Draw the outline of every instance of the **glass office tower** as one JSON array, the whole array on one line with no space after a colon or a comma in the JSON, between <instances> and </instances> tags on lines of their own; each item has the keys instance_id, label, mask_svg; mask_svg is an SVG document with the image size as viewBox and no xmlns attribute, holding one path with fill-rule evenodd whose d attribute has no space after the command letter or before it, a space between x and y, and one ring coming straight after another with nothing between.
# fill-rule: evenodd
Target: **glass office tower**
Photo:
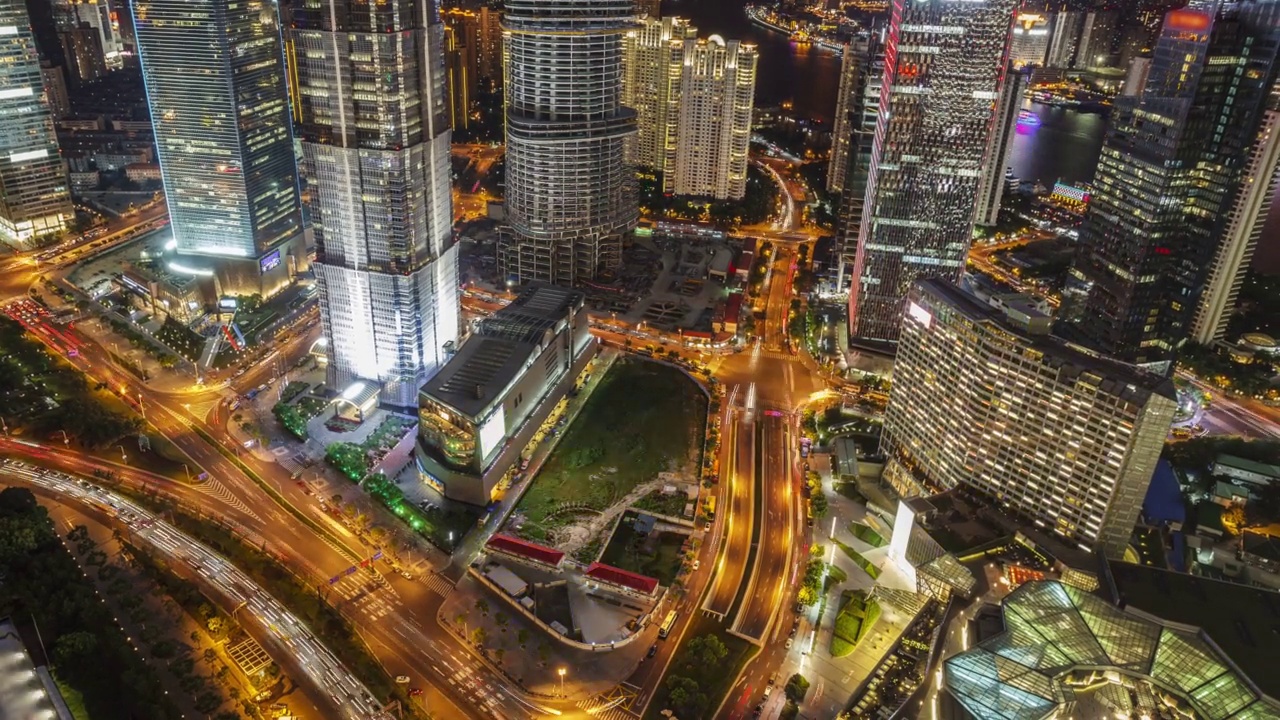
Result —
<instances>
[{"instance_id":1,"label":"glass office tower","mask_svg":"<svg viewBox=\"0 0 1280 720\"><path fill-rule=\"evenodd\" d=\"M855 344L881 345L896 342L904 299L913 283L921 277L959 278L972 235L975 205L996 103L1005 75L1015 0L976 2L965 0L897 0L893 5L885 47L885 71L850 296L850 336Z\"/></svg>"},{"instance_id":2,"label":"glass office tower","mask_svg":"<svg viewBox=\"0 0 1280 720\"><path fill-rule=\"evenodd\" d=\"M568 285L592 281L618 267L621 259L621 237L635 227L638 216L634 169L624 158L624 140L636 132L636 113L622 105L622 34L634 27L636 9L632 0L508 0L505 5L506 55L506 223L499 250L499 265L510 281L521 283L536 280Z\"/></svg>"},{"instance_id":3,"label":"glass office tower","mask_svg":"<svg viewBox=\"0 0 1280 720\"><path fill-rule=\"evenodd\" d=\"M74 216L66 170L61 157L45 92L39 59L31 30L31 23L23 0L0 0L0 233L12 241L25 242L42 235L61 233Z\"/></svg>"},{"instance_id":4,"label":"glass office tower","mask_svg":"<svg viewBox=\"0 0 1280 720\"><path fill-rule=\"evenodd\" d=\"M328 348L330 384L339 390L360 379L381 385L383 402L402 407L416 406L418 390L442 365L459 332L459 287L456 246L453 239L450 185L450 141L443 49L444 28L434 4L423 0L390 0L373 5L334 0L302 0L295 6L290 33L296 53L304 162L317 247L315 269Z\"/></svg>"},{"instance_id":5,"label":"glass office tower","mask_svg":"<svg viewBox=\"0 0 1280 720\"><path fill-rule=\"evenodd\" d=\"M303 231L279 23L274 3L267 0L133 0L135 29L173 233L179 253L232 258L262 258Z\"/></svg>"}]
</instances>

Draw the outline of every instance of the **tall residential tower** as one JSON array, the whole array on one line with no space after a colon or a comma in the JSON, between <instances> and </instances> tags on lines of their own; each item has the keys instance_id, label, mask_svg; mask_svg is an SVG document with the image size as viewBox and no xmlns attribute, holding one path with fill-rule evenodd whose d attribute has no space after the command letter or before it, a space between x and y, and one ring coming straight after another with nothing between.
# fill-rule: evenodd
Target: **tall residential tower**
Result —
<instances>
[{"instance_id":1,"label":"tall residential tower","mask_svg":"<svg viewBox=\"0 0 1280 720\"><path fill-rule=\"evenodd\" d=\"M443 57L443 27L434 4L425 0L389 0L374 5L332 0L305 0L294 10L291 34L296 52L302 111L302 143L317 245L315 270L320 290L321 315L328 347L330 386L340 390L362 380L381 386L383 402L407 408L416 405L419 387L442 366L459 330L459 283L450 191L450 137Z\"/></svg>"},{"instance_id":2,"label":"tall residential tower","mask_svg":"<svg viewBox=\"0 0 1280 720\"><path fill-rule=\"evenodd\" d=\"M623 235L633 230L639 215L633 167L624 160L624 141L635 132L635 113L622 104L622 35L635 24L635 4L630 0L509 0L505 4L506 56L505 77L506 125L506 223L499 241L499 268L512 284L538 280L569 286L589 282L618 269Z\"/></svg>"},{"instance_id":3,"label":"tall residential tower","mask_svg":"<svg viewBox=\"0 0 1280 720\"><path fill-rule=\"evenodd\" d=\"M896 341L904 299L912 284L921 277L959 278L972 235L976 196L1007 62L1015 0L993 0L977 3L966 0L897 0L893 5L885 49L885 71L849 305L851 342L881 346Z\"/></svg>"},{"instance_id":4,"label":"tall residential tower","mask_svg":"<svg viewBox=\"0 0 1280 720\"><path fill-rule=\"evenodd\" d=\"M10 241L24 242L43 235L61 233L74 217L66 169L60 155L29 17L23 0L0 0L0 233Z\"/></svg>"}]
</instances>

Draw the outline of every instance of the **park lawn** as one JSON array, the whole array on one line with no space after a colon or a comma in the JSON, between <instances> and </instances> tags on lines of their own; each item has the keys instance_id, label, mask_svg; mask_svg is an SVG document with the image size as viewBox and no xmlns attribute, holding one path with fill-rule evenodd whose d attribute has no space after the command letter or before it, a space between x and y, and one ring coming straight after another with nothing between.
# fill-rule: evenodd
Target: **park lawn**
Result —
<instances>
[{"instance_id":1,"label":"park lawn","mask_svg":"<svg viewBox=\"0 0 1280 720\"><path fill-rule=\"evenodd\" d=\"M697 682L701 691L708 699L706 715L710 715L720 704L744 666L758 653L759 649L747 641L729 633L720 621L699 612L690 623L673 658L644 715L644 720L659 720L663 709L668 707L668 690L667 679L672 676L689 677ZM705 635L713 635L725 645L729 652L722 662L713 667L698 667L691 665L687 658L689 641Z\"/></svg>"},{"instance_id":2,"label":"park lawn","mask_svg":"<svg viewBox=\"0 0 1280 720\"><path fill-rule=\"evenodd\" d=\"M691 461L700 444L706 416L706 400L699 387L679 370L665 365L637 360L623 360L613 366L561 440L516 508L533 525L540 525L547 515L567 502L580 503L601 511L616 503L639 484L656 478L659 472L683 469L696 473Z\"/></svg>"}]
</instances>

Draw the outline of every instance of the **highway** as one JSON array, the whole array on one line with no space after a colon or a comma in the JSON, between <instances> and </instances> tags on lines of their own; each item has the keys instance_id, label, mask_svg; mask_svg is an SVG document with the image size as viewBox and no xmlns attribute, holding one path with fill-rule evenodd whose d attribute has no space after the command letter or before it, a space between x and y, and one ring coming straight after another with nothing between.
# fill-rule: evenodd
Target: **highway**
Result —
<instances>
[{"instance_id":1,"label":"highway","mask_svg":"<svg viewBox=\"0 0 1280 720\"><path fill-rule=\"evenodd\" d=\"M751 582L733 628L736 633L758 644L764 644L775 619L785 604L787 591L795 577L788 566L795 545L796 523L795 504L797 477L791 450L796 443L790 432L789 417L776 410L765 410L760 425L762 441L760 486L763 491L760 536Z\"/></svg>"},{"instance_id":2,"label":"highway","mask_svg":"<svg viewBox=\"0 0 1280 720\"><path fill-rule=\"evenodd\" d=\"M730 409L730 419L724 442L725 460L722 466L721 479L722 494L718 524L720 541L716 551L712 584L704 600L703 609L723 619L727 619L744 580L751 551L754 517L754 503L756 455L756 429L751 398L743 400L747 407ZM754 394L754 389L748 389L745 394Z\"/></svg>"},{"instance_id":3,"label":"highway","mask_svg":"<svg viewBox=\"0 0 1280 720\"><path fill-rule=\"evenodd\" d=\"M176 563L188 566L201 581L229 600L233 607L246 607L250 612L237 616L243 624L247 617L258 625L256 636L269 638L268 642L276 647L278 656L288 658L311 694L343 717L356 719L389 720L392 716L373 700L368 690L311 632L302 622L234 566L205 546L174 528L141 506L84 479L6 459L0 461L3 477L36 487L62 501L71 500L104 514L126 528L129 535Z\"/></svg>"}]
</instances>

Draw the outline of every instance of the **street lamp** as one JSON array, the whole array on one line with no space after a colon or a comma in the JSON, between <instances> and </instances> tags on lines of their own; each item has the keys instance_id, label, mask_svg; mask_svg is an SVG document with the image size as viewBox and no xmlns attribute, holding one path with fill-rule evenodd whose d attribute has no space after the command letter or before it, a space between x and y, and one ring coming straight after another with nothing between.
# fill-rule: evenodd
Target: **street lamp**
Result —
<instances>
[{"instance_id":1,"label":"street lamp","mask_svg":"<svg viewBox=\"0 0 1280 720\"><path fill-rule=\"evenodd\" d=\"M128 463L127 462L127 455L125 450L122 445L118 445L117 447L121 450L122 456L122 462Z\"/></svg>"},{"instance_id":2,"label":"street lamp","mask_svg":"<svg viewBox=\"0 0 1280 720\"><path fill-rule=\"evenodd\" d=\"M560 693L563 697L564 693L564 680L567 670L563 667L558 668L558 673L560 680Z\"/></svg>"}]
</instances>

